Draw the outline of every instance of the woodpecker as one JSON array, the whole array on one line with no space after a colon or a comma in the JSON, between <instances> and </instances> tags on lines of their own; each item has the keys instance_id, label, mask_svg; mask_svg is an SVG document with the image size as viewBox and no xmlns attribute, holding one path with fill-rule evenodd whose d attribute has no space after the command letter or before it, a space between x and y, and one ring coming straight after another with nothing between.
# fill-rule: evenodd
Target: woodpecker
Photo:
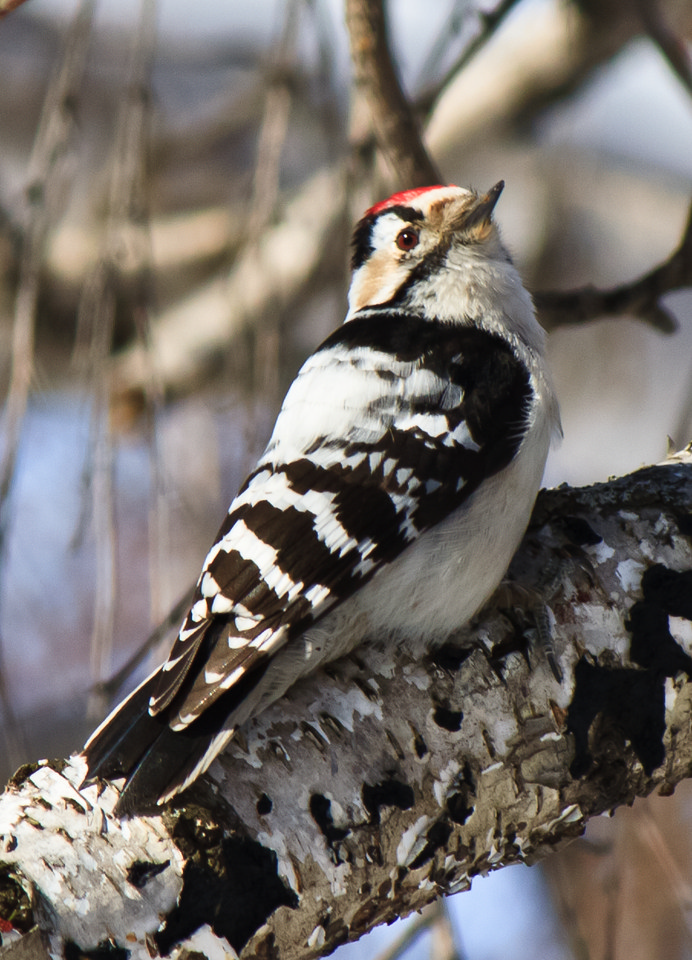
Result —
<instances>
[{"instance_id":1,"label":"woodpecker","mask_svg":"<svg viewBox=\"0 0 692 960\"><path fill-rule=\"evenodd\" d=\"M545 337L528 294L493 222L493 212L505 184L501 181L484 195L452 185L402 191L368 210L355 228L352 245L352 276L346 320L310 355L287 392L267 448L234 500L203 565L193 602L165 663L114 710L85 744L88 778L125 779L116 810L121 815L157 808L193 782L230 741L237 728L284 694L297 679L370 639L384 640L419 657L469 620L498 586L525 531L540 483L551 439L560 432L558 407L545 358Z\"/></svg>"}]
</instances>

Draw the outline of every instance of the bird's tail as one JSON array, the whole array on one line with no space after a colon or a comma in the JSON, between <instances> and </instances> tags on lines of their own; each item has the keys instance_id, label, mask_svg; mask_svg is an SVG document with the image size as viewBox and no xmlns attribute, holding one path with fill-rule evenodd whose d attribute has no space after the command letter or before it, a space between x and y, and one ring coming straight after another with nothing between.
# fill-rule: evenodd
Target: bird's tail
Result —
<instances>
[{"instance_id":1,"label":"bird's tail","mask_svg":"<svg viewBox=\"0 0 692 960\"><path fill-rule=\"evenodd\" d=\"M82 750L89 769L84 781L100 778L115 780L124 777L126 781L115 809L116 816L153 810L189 785L204 770L233 734L233 729L219 729L207 724L194 724L180 731L173 731L168 723L168 710L153 716L148 711L150 697L156 686L157 670L109 715L90 737Z\"/></svg>"}]
</instances>

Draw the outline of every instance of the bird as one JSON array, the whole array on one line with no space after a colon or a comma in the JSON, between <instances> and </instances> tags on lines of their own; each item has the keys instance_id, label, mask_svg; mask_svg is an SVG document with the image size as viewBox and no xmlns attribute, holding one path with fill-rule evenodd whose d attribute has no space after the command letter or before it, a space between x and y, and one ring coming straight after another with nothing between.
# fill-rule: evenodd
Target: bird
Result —
<instances>
[{"instance_id":1,"label":"bird","mask_svg":"<svg viewBox=\"0 0 692 960\"><path fill-rule=\"evenodd\" d=\"M357 223L352 238L351 277L346 318L306 360L288 389L266 449L235 497L203 565L190 608L165 662L112 711L84 745L88 781L113 780L121 790L114 812L122 817L158 810L200 776L243 724L281 697L300 678L373 639L420 658L470 620L498 587L524 534L539 489L550 444L561 432L558 403L546 359L545 333L492 215L505 184L502 180L485 193L449 184L404 190L371 207Z\"/></svg>"}]
</instances>

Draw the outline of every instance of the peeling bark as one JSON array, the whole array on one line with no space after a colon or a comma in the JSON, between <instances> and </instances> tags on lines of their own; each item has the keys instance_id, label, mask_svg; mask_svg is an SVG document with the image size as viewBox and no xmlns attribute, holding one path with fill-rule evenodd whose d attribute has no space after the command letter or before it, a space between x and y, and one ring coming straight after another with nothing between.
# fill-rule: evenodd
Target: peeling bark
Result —
<instances>
[{"instance_id":1,"label":"peeling bark","mask_svg":"<svg viewBox=\"0 0 692 960\"><path fill-rule=\"evenodd\" d=\"M23 768L0 799L0 916L26 935L0 950L0 958L26 956L27 936L48 944L54 956L132 958L241 955L245 958L313 958L448 893L468 888L473 876L518 861L532 863L582 832L588 818L653 792L669 793L692 769L692 448L664 464L582 490L564 487L541 493L526 539L512 566L514 602L500 591L480 619L423 662L376 643L296 686L286 697L248 725L204 779L161 816L118 821L110 816L117 794L112 786L77 789L83 761ZM525 612L538 593L548 606Z\"/></svg>"}]
</instances>

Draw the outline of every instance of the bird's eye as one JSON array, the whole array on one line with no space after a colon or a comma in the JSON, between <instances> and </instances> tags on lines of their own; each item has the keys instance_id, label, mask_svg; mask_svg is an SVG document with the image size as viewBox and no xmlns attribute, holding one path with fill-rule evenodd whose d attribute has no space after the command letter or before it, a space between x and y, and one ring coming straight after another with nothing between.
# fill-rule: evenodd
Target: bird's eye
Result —
<instances>
[{"instance_id":1,"label":"bird's eye","mask_svg":"<svg viewBox=\"0 0 692 960\"><path fill-rule=\"evenodd\" d=\"M403 251L410 251L418 245L419 241L419 232L410 227L406 227L399 232L396 239L396 243L399 249Z\"/></svg>"}]
</instances>

